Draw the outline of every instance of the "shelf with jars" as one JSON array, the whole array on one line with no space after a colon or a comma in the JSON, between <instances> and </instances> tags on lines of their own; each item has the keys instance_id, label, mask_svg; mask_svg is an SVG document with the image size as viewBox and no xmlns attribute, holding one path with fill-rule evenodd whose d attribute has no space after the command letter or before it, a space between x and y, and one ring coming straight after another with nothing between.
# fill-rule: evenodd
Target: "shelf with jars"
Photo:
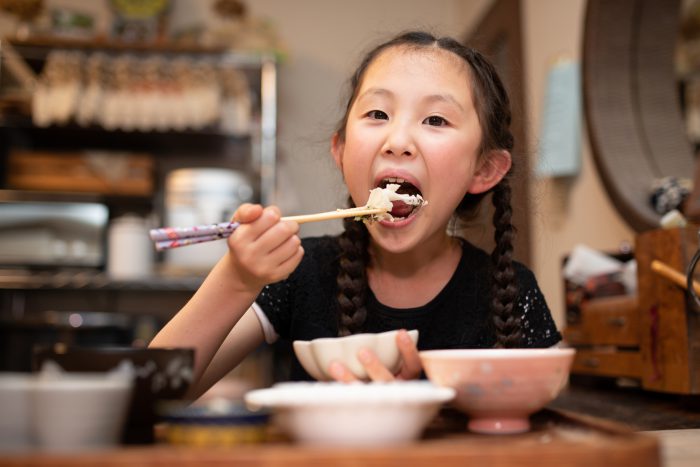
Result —
<instances>
[{"instance_id":1,"label":"shelf with jars","mask_svg":"<svg viewBox=\"0 0 700 467\"><path fill-rule=\"evenodd\" d=\"M39 167L49 153L57 162L62 157L85 159L87 166L95 166L94 161L113 151L115 161L129 152L151 161L154 192L149 195L155 198L167 172L180 167L222 167L242 171L251 178L257 202L268 203L275 184L276 147L276 98L277 62L274 55L242 53L224 49L181 46L162 44L140 45L106 41L91 41L45 38L34 38L27 40L6 39L0 42L0 126L4 143L1 172L3 188L30 190L65 190L63 185L32 184L26 166ZM81 186L73 176L76 191L95 191ZM21 177L14 172L22 168ZM54 171L54 179L62 174Z\"/></svg>"}]
</instances>

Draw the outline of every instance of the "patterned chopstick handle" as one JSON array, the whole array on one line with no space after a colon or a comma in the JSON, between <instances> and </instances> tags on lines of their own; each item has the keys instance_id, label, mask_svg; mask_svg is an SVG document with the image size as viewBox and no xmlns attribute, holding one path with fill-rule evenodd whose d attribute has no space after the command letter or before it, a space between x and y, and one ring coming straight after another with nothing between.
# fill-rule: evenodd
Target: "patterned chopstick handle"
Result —
<instances>
[{"instance_id":1,"label":"patterned chopstick handle","mask_svg":"<svg viewBox=\"0 0 700 467\"><path fill-rule=\"evenodd\" d=\"M172 239L157 241L155 242L155 246L156 250L160 251L175 248L222 239L227 238L219 235L203 235L196 237L191 237L176 239Z\"/></svg>"},{"instance_id":2,"label":"patterned chopstick handle","mask_svg":"<svg viewBox=\"0 0 700 467\"><path fill-rule=\"evenodd\" d=\"M189 227L165 227L150 230L149 234L152 241L154 241L157 250L161 250L221 239L229 237L240 224L237 222L224 222L224 223L204 225Z\"/></svg>"}]
</instances>

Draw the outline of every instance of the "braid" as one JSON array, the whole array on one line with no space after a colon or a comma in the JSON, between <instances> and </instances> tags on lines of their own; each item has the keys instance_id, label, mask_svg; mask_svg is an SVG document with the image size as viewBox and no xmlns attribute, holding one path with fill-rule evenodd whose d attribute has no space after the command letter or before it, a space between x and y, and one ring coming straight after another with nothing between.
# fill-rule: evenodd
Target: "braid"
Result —
<instances>
[{"instance_id":1,"label":"braid","mask_svg":"<svg viewBox=\"0 0 700 467\"><path fill-rule=\"evenodd\" d=\"M512 348L521 346L522 335L520 319L515 313L515 303L518 293L515 274L512 261L513 247L513 241L515 230L511 222L512 211L510 202L511 190L508 179L504 178L493 190L492 201L495 209L493 219L495 230L494 238L496 244L491 256L493 267L492 301L493 321L496 331L496 347L503 348Z\"/></svg>"},{"instance_id":2,"label":"braid","mask_svg":"<svg viewBox=\"0 0 700 467\"><path fill-rule=\"evenodd\" d=\"M367 286L366 266L368 262L368 232L363 222L356 221L351 218L345 218L344 223L345 231L339 236L339 242L341 249L339 272L337 278L338 292L337 299L339 307L338 334L344 336L358 332L365 321L367 313L365 306L365 301Z\"/></svg>"}]
</instances>

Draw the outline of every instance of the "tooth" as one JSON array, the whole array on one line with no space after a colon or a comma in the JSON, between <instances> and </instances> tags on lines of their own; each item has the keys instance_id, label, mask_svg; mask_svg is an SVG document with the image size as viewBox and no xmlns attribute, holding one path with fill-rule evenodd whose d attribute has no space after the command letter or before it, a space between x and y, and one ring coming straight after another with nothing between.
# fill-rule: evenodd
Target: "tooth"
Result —
<instances>
[{"instance_id":1,"label":"tooth","mask_svg":"<svg viewBox=\"0 0 700 467\"><path fill-rule=\"evenodd\" d=\"M399 178L397 178L396 181L398 183L404 183L405 181L405 179Z\"/></svg>"}]
</instances>

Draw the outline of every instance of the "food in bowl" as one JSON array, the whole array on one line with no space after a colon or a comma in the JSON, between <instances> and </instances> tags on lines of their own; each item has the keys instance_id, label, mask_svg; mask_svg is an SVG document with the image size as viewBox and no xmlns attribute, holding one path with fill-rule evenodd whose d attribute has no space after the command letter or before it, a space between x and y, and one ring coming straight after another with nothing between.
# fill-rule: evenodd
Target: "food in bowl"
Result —
<instances>
[{"instance_id":1,"label":"food in bowl","mask_svg":"<svg viewBox=\"0 0 700 467\"><path fill-rule=\"evenodd\" d=\"M332 381L333 379L327 371L334 360L344 364L359 380L367 380L368 376L364 367L357 358L358 350L366 348L374 352L385 367L394 374L398 371L401 363L401 358L396 341L398 330L374 334L370 333L357 334L341 337L316 339L309 341L298 340L293 342L293 348L297 358L308 374L319 381ZM418 340L418 330L412 330L407 332L415 344Z\"/></svg>"},{"instance_id":2,"label":"food in bowl","mask_svg":"<svg viewBox=\"0 0 700 467\"><path fill-rule=\"evenodd\" d=\"M245 401L251 409L268 408L272 411L274 421L279 429L297 442L310 445L366 447L395 445L409 442L419 437L443 404L454 397L455 391L450 388L439 387L427 381L397 381L388 383L373 382L369 383L312 382L282 383L269 388L250 391L245 396Z\"/></svg>"},{"instance_id":3,"label":"food in bowl","mask_svg":"<svg viewBox=\"0 0 700 467\"><path fill-rule=\"evenodd\" d=\"M453 388L457 391L453 405L469 416L468 429L475 432L500 434L526 432L530 429L529 416L556 398L562 389L566 386L575 351L570 348L548 348L544 349L456 349L420 351L419 355L424 369L429 380L440 386Z\"/></svg>"}]
</instances>

